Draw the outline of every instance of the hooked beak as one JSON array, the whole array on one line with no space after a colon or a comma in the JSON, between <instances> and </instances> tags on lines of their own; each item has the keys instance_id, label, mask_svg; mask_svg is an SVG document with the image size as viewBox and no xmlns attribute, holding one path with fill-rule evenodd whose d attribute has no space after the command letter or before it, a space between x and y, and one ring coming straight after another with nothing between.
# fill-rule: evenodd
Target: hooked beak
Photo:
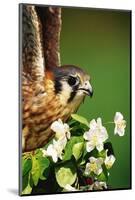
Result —
<instances>
[{"instance_id":1,"label":"hooked beak","mask_svg":"<svg viewBox=\"0 0 135 200\"><path fill-rule=\"evenodd\" d=\"M81 90L87 95L91 97L93 96L93 90L91 84L90 85L89 81L86 81L83 86L82 86L78 89Z\"/></svg>"}]
</instances>

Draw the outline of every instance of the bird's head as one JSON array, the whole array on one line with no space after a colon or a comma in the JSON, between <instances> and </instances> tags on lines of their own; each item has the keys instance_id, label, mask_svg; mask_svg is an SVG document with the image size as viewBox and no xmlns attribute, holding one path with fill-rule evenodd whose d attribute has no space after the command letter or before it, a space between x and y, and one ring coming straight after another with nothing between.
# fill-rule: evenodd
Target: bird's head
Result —
<instances>
[{"instance_id":1,"label":"bird's head","mask_svg":"<svg viewBox=\"0 0 135 200\"><path fill-rule=\"evenodd\" d=\"M92 97L93 93L93 91L92 87L90 83L90 77L85 71L78 67L73 65L66 65L59 67L55 68L51 68L48 72L47 70L47 77L53 81L54 85L54 90L55 94L60 96L61 100L62 101L66 104L72 103L73 104L79 104L82 102L86 95Z\"/></svg>"}]
</instances>

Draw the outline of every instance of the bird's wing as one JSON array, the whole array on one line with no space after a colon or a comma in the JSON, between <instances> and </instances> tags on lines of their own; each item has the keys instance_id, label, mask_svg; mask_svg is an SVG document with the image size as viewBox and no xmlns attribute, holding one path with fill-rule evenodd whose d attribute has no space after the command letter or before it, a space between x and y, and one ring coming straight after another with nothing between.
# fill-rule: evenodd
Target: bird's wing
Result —
<instances>
[{"instance_id":1,"label":"bird's wing","mask_svg":"<svg viewBox=\"0 0 135 200\"><path fill-rule=\"evenodd\" d=\"M42 30L41 24L38 17L34 6L30 5L23 5L22 8L22 59L23 75L27 76L25 77L27 78L34 81L42 81L44 77L44 58L42 40L42 33L41 28Z\"/></svg>"},{"instance_id":2,"label":"bird's wing","mask_svg":"<svg viewBox=\"0 0 135 200\"><path fill-rule=\"evenodd\" d=\"M24 107L23 105L24 110L31 106L34 100L35 103L37 98L39 101L39 97L45 95L45 87L44 83L45 77L45 71L53 65L55 67L60 65L60 57L59 52L60 48L59 45L61 26L61 8L53 7L39 7L31 5L27 5L23 4L21 8L22 17L21 18L22 22L19 24L22 24L21 33L22 40L21 43L21 53L22 59L21 57L22 73L22 91L23 101Z\"/></svg>"},{"instance_id":3,"label":"bird's wing","mask_svg":"<svg viewBox=\"0 0 135 200\"><path fill-rule=\"evenodd\" d=\"M50 7L52 6L46 7L36 6L35 8L40 19L40 21L42 25L43 43L44 53L46 68L55 67L57 67L61 65L60 60L60 35L62 22L61 15L61 8L59 7Z\"/></svg>"},{"instance_id":4,"label":"bird's wing","mask_svg":"<svg viewBox=\"0 0 135 200\"><path fill-rule=\"evenodd\" d=\"M44 83L45 71L44 69L45 65L43 49L42 38L42 26L38 17L34 6L30 5L22 5L22 14L21 21L22 19L21 25L22 23L21 35L22 39L21 44L21 62L22 68L21 66L22 72L22 84L23 110L31 106L33 100L38 94L43 93L45 92Z\"/></svg>"},{"instance_id":5,"label":"bird's wing","mask_svg":"<svg viewBox=\"0 0 135 200\"><path fill-rule=\"evenodd\" d=\"M47 69L51 67L55 67L60 65L60 44L61 18L61 8L53 7L41 7L30 5L22 5L22 29L21 31L22 35L21 52L22 50L21 56L22 54L22 69L23 73L22 78L23 76L23 81L24 86L29 85L31 89L31 84L34 85L32 89L39 91L41 89L37 88L41 85L42 85L42 91L43 87L42 83L45 78L45 67Z\"/></svg>"},{"instance_id":6,"label":"bird's wing","mask_svg":"<svg viewBox=\"0 0 135 200\"><path fill-rule=\"evenodd\" d=\"M22 26L21 31L21 39L22 37L21 46L21 60L22 80L22 98L23 118L23 123L25 123L24 119L30 116L30 109L32 105L40 99L45 92L44 81L45 75L45 71L44 69L45 65L43 49L42 38L42 29L40 21L38 17L34 6L30 5L22 5L21 9L22 13L21 22Z\"/></svg>"}]
</instances>

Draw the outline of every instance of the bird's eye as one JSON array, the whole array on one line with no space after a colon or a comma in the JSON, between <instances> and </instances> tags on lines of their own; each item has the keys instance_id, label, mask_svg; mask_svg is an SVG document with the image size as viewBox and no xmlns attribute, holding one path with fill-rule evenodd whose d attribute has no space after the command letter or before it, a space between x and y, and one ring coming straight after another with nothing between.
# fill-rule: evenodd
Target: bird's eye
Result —
<instances>
[{"instance_id":1,"label":"bird's eye","mask_svg":"<svg viewBox=\"0 0 135 200\"><path fill-rule=\"evenodd\" d=\"M75 85L77 81L77 78L76 77L70 76L68 80L68 84L71 86Z\"/></svg>"}]
</instances>

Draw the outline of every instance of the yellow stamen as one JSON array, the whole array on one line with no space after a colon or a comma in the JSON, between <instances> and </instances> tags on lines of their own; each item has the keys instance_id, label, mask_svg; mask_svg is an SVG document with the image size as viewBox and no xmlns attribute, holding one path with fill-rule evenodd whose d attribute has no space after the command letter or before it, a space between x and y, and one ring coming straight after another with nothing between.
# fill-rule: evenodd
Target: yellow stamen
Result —
<instances>
[{"instance_id":1,"label":"yellow stamen","mask_svg":"<svg viewBox=\"0 0 135 200\"><path fill-rule=\"evenodd\" d=\"M94 171L97 170L97 164L95 163L91 163L90 166L90 171Z\"/></svg>"}]
</instances>

